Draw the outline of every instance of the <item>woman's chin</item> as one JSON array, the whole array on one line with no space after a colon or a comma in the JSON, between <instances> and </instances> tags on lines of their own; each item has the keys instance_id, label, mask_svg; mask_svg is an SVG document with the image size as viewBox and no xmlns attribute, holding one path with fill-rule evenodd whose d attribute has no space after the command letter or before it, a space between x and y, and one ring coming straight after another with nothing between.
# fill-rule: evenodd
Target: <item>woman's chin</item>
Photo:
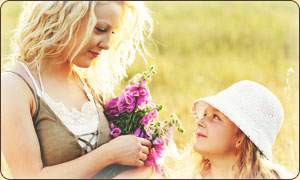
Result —
<instances>
[{"instance_id":1,"label":"woman's chin","mask_svg":"<svg viewBox=\"0 0 300 180\"><path fill-rule=\"evenodd\" d=\"M80 68L89 68L91 65L91 63L83 63L77 64L79 63L75 63L73 64Z\"/></svg>"}]
</instances>

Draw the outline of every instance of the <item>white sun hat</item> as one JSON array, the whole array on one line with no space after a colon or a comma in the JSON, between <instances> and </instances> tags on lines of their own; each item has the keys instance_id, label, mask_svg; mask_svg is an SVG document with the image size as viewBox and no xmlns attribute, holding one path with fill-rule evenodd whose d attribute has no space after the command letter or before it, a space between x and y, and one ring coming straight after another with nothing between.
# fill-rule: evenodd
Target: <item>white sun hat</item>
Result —
<instances>
[{"instance_id":1,"label":"white sun hat","mask_svg":"<svg viewBox=\"0 0 300 180\"><path fill-rule=\"evenodd\" d=\"M211 97L201 98L193 102L192 111L196 119L202 118L205 110L208 104L217 109L225 115L237 126L242 130L264 155L268 160L272 160L272 145L273 145L284 118L284 113L282 105L275 95L269 90L263 86L255 82L247 80L243 80L234 84L228 88Z\"/></svg>"}]
</instances>

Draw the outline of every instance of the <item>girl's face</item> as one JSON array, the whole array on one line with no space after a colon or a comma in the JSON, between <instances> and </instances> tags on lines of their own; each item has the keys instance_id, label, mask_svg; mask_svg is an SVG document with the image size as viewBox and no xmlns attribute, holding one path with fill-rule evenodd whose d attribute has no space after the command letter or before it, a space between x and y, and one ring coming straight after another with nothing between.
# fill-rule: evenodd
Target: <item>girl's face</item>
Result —
<instances>
[{"instance_id":1,"label":"girl's face","mask_svg":"<svg viewBox=\"0 0 300 180\"><path fill-rule=\"evenodd\" d=\"M95 7L95 14L97 21L96 25L94 29L90 38L87 43L80 51L73 61L74 64L80 67L86 68L90 66L93 59L97 57L101 52L103 50L108 50L110 46L110 40L114 30L117 26L120 20L122 13L122 3L118 2L111 2L103 3L99 2ZM87 26L89 16L87 14L82 21L81 28L80 32L85 31L85 27ZM82 42L77 42L80 43Z\"/></svg>"},{"instance_id":2,"label":"girl's face","mask_svg":"<svg viewBox=\"0 0 300 180\"><path fill-rule=\"evenodd\" d=\"M196 141L194 145L194 149L198 152L204 156L208 157L212 155L215 156L220 156L234 154L236 150L236 144L238 140L238 136L239 128L229 119L223 114L212 106L208 105L204 113L204 117L199 120L197 120Z\"/></svg>"}]
</instances>

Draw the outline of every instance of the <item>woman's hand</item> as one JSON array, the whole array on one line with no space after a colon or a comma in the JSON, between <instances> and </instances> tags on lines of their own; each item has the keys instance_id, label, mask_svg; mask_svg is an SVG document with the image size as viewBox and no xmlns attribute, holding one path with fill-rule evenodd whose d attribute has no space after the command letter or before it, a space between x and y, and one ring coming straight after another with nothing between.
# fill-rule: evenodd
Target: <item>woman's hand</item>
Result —
<instances>
[{"instance_id":1,"label":"woman's hand","mask_svg":"<svg viewBox=\"0 0 300 180\"><path fill-rule=\"evenodd\" d=\"M114 179L141 179L152 178L150 177L154 176L154 170L152 168L145 166L141 166L143 167L137 167L139 168L132 169L125 171L121 172L121 173L114 177Z\"/></svg>"},{"instance_id":2,"label":"woman's hand","mask_svg":"<svg viewBox=\"0 0 300 180\"><path fill-rule=\"evenodd\" d=\"M151 143L150 141L143 138L140 138L133 135L124 135L116 138L107 143L109 146L111 158L113 163L116 163L124 165L139 166L139 167L144 165L144 162L147 158L148 153L149 155L149 147L151 147Z\"/></svg>"}]
</instances>

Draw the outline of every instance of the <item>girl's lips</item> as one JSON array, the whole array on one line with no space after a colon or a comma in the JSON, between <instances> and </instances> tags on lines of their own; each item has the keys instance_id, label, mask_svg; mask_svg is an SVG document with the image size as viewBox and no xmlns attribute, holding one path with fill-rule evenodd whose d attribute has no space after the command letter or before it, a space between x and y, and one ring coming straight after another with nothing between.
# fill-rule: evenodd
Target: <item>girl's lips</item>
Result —
<instances>
[{"instance_id":1,"label":"girl's lips","mask_svg":"<svg viewBox=\"0 0 300 180\"><path fill-rule=\"evenodd\" d=\"M93 52L95 51L88 50L95 59L99 54L98 52Z\"/></svg>"},{"instance_id":2,"label":"girl's lips","mask_svg":"<svg viewBox=\"0 0 300 180\"><path fill-rule=\"evenodd\" d=\"M208 137L204 135L199 132L196 133L197 138L205 138Z\"/></svg>"}]
</instances>

